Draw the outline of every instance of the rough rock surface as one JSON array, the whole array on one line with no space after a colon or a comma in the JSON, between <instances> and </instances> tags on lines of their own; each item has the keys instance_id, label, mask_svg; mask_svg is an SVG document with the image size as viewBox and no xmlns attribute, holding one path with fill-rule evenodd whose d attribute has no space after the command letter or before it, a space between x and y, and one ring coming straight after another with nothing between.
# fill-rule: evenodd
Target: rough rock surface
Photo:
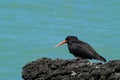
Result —
<instances>
[{"instance_id":1,"label":"rough rock surface","mask_svg":"<svg viewBox=\"0 0 120 80\"><path fill-rule=\"evenodd\" d=\"M53 60L49 58L42 58L27 64L23 67L22 76L23 79L26 80L120 80L120 60L114 60L108 61L108 62L104 64L100 63L90 63L89 61L80 59L81 58L69 60L57 59Z\"/></svg>"}]
</instances>

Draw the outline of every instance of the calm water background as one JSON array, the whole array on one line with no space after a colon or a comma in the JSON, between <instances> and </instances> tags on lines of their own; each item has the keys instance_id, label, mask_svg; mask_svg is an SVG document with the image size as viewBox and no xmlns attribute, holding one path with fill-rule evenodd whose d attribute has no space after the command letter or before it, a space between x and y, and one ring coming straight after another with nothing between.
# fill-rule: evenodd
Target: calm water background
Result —
<instances>
[{"instance_id":1,"label":"calm water background","mask_svg":"<svg viewBox=\"0 0 120 80\"><path fill-rule=\"evenodd\" d=\"M93 46L96 50L96 51L107 59L107 60L120 59L120 5L120 0L0 0L0 80L22 80L21 76L22 68L25 64L34 60L38 59L42 57L49 57L54 59L57 58L70 59L74 58L69 52L66 45L63 46L55 49L54 46L61 41L65 39L65 37L69 35L73 35L77 36L82 40L87 42Z\"/></svg>"}]
</instances>

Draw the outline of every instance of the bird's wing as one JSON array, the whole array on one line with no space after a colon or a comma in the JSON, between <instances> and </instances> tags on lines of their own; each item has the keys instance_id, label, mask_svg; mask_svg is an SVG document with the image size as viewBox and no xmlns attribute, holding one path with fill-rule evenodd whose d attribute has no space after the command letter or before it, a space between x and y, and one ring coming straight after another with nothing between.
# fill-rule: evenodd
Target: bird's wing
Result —
<instances>
[{"instance_id":1,"label":"bird's wing","mask_svg":"<svg viewBox=\"0 0 120 80\"><path fill-rule=\"evenodd\" d=\"M85 43L84 45L84 49L88 50L87 49L89 50L90 57L91 56L95 59L102 60L100 61L106 62L106 59L99 55L92 47L93 46L88 45L90 44Z\"/></svg>"},{"instance_id":2,"label":"bird's wing","mask_svg":"<svg viewBox=\"0 0 120 80\"><path fill-rule=\"evenodd\" d=\"M89 57L94 58L97 56L99 56L99 54L97 54L97 53L89 44L85 43L77 44L79 43L76 43L72 44L72 50L73 50L77 53L79 53L79 51L82 55L82 52L84 56L85 55Z\"/></svg>"}]
</instances>

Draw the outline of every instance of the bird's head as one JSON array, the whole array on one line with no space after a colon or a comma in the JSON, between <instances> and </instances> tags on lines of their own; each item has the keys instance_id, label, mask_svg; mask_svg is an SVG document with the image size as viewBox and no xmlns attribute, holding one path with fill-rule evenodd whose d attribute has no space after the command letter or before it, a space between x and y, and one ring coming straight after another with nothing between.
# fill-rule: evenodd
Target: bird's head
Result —
<instances>
[{"instance_id":1,"label":"bird's head","mask_svg":"<svg viewBox=\"0 0 120 80\"><path fill-rule=\"evenodd\" d=\"M75 36L67 36L65 40L56 45L55 47L58 47L66 43L70 43L78 40L79 39Z\"/></svg>"}]
</instances>

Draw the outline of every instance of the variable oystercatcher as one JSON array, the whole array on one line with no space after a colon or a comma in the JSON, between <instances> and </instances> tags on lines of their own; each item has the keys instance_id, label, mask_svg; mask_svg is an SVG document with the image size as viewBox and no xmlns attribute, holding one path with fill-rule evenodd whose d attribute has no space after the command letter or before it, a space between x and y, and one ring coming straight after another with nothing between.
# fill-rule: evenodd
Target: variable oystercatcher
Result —
<instances>
[{"instance_id":1,"label":"variable oystercatcher","mask_svg":"<svg viewBox=\"0 0 120 80\"><path fill-rule=\"evenodd\" d=\"M94 59L99 60L105 62L106 62L106 59L101 56L87 43L83 41L79 40L78 39L76 36L67 36L69 37L65 37L67 38L62 42L56 45L56 47L58 47L66 43L68 44L68 46L70 53L71 53L76 57L81 57L83 59Z\"/></svg>"}]
</instances>

